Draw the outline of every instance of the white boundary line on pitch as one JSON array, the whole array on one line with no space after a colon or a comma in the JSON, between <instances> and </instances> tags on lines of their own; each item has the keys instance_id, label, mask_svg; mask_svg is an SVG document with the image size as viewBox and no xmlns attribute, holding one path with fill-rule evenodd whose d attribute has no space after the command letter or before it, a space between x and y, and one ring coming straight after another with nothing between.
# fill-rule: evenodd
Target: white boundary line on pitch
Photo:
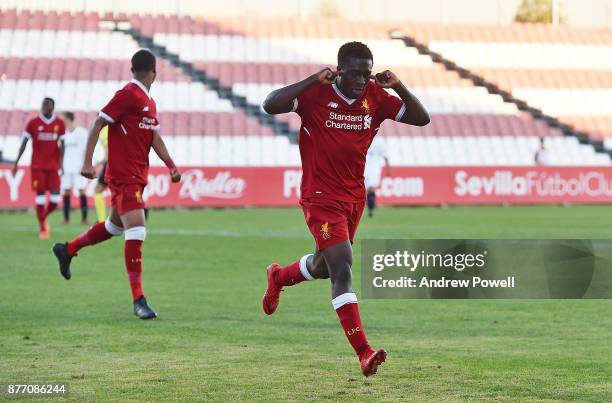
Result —
<instances>
[{"instance_id":1,"label":"white boundary line on pitch","mask_svg":"<svg viewBox=\"0 0 612 403\"><path fill-rule=\"evenodd\" d=\"M245 237L274 237L305 238L311 235L307 232L264 231L250 232L239 231L219 230L195 229L178 229L174 228L162 229L153 229L147 228L147 233L152 235L177 236L200 236L207 237L211 236L236 238ZM14 226L4 230L8 232L14 231L14 232L37 233L38 228L33 226ZM56 233L78 235L78 233L69 228L64 228L56 226L52 228L52 233ZM81 232L85 230L84 226Z\"/></svg>"}]
</instances>

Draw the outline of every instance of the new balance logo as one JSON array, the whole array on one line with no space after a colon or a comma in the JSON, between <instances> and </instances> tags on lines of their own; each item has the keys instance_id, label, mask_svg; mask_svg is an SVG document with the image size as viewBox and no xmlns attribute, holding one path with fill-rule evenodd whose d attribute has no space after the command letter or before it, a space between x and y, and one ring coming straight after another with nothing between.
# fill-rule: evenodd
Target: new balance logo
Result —
<instances>
[{"instance_id":1,"label":"new balance logo","mask_svg":"<svg viewBox=\"0 0 612 403\"><path fill-rule=\"evenodd\" d=\"M149 111L149 107L147 106L145 106L142 111L144 112L148 112Z\"/></svg>"},{"instance_id":2,"label":"new balance logo","mask_svg":"<svg viewBox=\"0 0 612 403\"><path fill-rule=\"evenodd\" d=\"M330 103L326 106L333 108L337 108L338 106L338 104L334 102L328 102Z\"/></svg>"}]
</instances>

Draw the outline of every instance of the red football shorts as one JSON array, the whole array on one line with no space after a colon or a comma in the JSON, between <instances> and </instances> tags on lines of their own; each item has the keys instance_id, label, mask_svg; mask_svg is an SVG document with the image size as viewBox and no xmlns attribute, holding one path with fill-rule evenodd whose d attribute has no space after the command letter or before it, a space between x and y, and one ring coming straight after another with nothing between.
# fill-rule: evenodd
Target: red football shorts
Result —
<instances>
[{"instance_id":1,"label":"red football shorts","mask_svg":"<svg viewBox=\"0 0 612 403\"><path fill-rule=\"evenodd\" d=\"M111 192L111 199L112 207L117 211L120 216L130 211L146 208L143 197L144 186L139 184L118 184L109 183L109 188Z\"/></svg>"},{"instance_id":2,"label":"red football shorts","mask_svg":"<svg viewBox=\"0 0 612 403\"><path fill-rule=\"evenodd\" d=\"M60 188L60 177L57 170L31 169L31 180L32 190L38 193L40 192L55 191L59 192Z\"/></svg>"},{"instance_id":3,"label":"red football shorts","mask_svg":"<svg viewBox=\"0 0 612 403\"><path fill-rule=\"evenodd\" d=\"M305 217L307 225L316 242L317 250L321 250L338 243L348 240L352 243L361 217L365 206L365 201L359 202L349 202L316 198L308 198L300 201Z\"/></svg>"}]
</instances>

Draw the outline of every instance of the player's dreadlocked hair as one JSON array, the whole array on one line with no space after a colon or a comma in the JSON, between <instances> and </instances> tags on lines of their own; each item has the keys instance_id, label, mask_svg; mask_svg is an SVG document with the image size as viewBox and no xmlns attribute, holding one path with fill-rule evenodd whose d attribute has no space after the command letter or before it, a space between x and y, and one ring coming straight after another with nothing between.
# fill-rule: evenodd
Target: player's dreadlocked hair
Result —
<instances>
[{"instance_id":1,"label":"player's dreadlocked hair","mask_svg":"<svg viewBox=\"0 0 612 403\"><path fill-rule=\"evenodd\" d=\"M363 43L355 41L346 43L339 48L338 55L338 65L343 65L348 59L352 57L360 59L369 59L373 61L373 57L372 53L368 47Z\"/></svg>"},{"instance_id":2,"label":"player's dreadlocked hair","mask_svg":"<svg viewBox=\"0 0 612 403\"><path fill-rule=\"evenodd\" d=\"M144 48L139 50L133 55L131 60L132 68L133 72L147 72L155 70L156 59L153 53L148 49Z\"/></svg>"}]
</instances>

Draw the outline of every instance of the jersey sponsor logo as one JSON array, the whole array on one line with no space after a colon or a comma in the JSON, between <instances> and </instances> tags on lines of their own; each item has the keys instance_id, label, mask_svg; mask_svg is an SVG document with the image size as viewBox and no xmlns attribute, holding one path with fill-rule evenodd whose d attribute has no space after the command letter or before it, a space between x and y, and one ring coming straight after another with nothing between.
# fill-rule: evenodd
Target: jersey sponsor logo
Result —
<instances>
[{"instance_id":1,"label":"jersey sponsor logo","mask_svg":"<svg viewBox=\"0 0 612 403\"><path fill-rule=\"evenodd\" d=\"M361 105L364 110L365 113L368 114L370 113L370 107L367 99L364 99Z\"/></svg>"},{"instance_id":2,"label":"jersey sponsor logo","mask_svg":"<svg viewBox=\"0 0 612 403\"><path fill-rule=\"evenodd\" d=\"M364 115L344 114L333 112L329 112L328 121L327 119L325 123L325 127L339 129L354 131L366 130L370 129L371 125L371 119L370 115Z\"/></svg>"},{"instance_id":3,"label":"jersey sponsor logo","mask_svg":"<svg viewBox=\"0 0 612 403\"><path fill-rule=\"evenodd\" d=\"M331 237L329 224L328 222L323 223L320 230L323 241L324 240L329 240Z\"/></svg>"},{"instance_id":4,"label":"jersey sponsor logo","mask_svg":"<svg viewBox=\"0 0 612 403\"><path fill-rule=\"evenodd\" d=\"M142 117L142 119L140 123L139 122L139 127L140 129L149 130L153 130L155 129L157 125L156 120L155 118L146 117Z\"/></svg>"},{"instance_id":5,"label":"jersey sponsor logo","mask_svg":"<svg viewBox=\"0 0 612 403\"><path fill-rule=\"evenodd\" d=\"M371 127L371 125L372 117L368 114L364 116L364 129L370 129Z\"/></svg>"},{"instance_id":6,"label":"jersey sponsor logo","mask_svg":"<svg viewBox=\"0 0 612 403\"><path fill-rule=\"evenodd\" d=\"M333 102L329 102L327 106L331 108L336 108L338 107L338 103L331 101Z\"/></svg>"},{"instance_id":7,"label":"jersey sponsor logo","mask_svg":"<svg viewBox=\"0 0 612 403\"><path fill-rule=\"evenodd\" d=\"M40 132L39 133L37 137L37 140L42 141L56 141L57 135L56 133Z\"/></svg>"},{"instance_id":8,"label":"jersey sponsor logo","mask_svg":"<svg viewBox=\"0 0 612 403\"><path fill-rule=\"evenodd\" d=\"M246 180L240 177L233 177L230 171L220 171L214 177L206 178L204 170L198 169L193 169L187 171L182 174L181 187L179 191L179 198L189 198L194 201L198 201L205 197L223 199L235 199L243 197L244 192L247 185Z\"/></svg>"}]
</instances>

